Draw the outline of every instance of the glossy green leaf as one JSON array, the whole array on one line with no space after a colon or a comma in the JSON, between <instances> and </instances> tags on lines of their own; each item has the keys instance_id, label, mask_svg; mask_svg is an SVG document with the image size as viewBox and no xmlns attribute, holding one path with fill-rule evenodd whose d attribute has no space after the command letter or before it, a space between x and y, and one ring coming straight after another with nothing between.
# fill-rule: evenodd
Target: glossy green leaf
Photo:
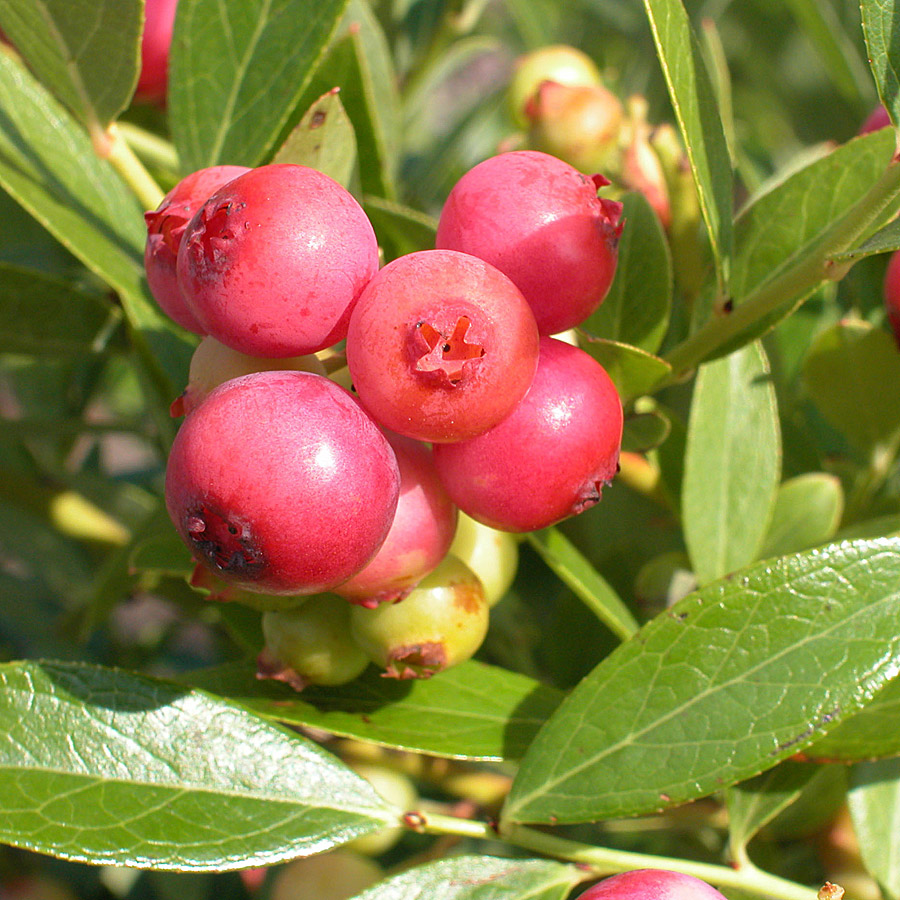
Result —
<instances>
[{"instance_id":1,"label":"glossy green leaf","mask_svg":"<svg viewBox=\"0 0 900 900\"><path fill-rule=\"evenodd\" d=\"M699 371L691 405L682 489L682 517L687 548L700 585L735 570L757 559L772 513L780 476L781 450L777 402L767 360L760 345L755 344L703 366Z\"/></svg>"},{"instance_id":2,"label":"glossy green leaf","mask_svg":"<svg viewBox=\"0 0 900 900\"><path fill-rule=\"evenodd\" d=\"M354 130L341 101L339 89L333 88L312 104L281 146L271 162L278 164L288 163L308 166L326 174L345 187L349 186L357 156Z\"/></svg>"},{"instance_id":3,"label":"glossy green leaf","mask_svg":"<svg viewBox=\"0 0 900 900\"><path fill-rule=\"evenodd\" d=\"M575 884L585 880L585 874L574 865L545 860L500 858L467 855L450 858L415 867L385 880L357 895L356 900L563 900Z\"/></svg>"},{"instance_id":4,"label":"glossy green leaf","mask_svg":"<svg viewBox=\"0 0 900 900\"><path fill-rule=\"evenodd\" d=\"M29 74L4 54L0 54L0 109L4 114L0 123L0 185L69 250L119 294L134 343L161 396L167 403L182 390L193 342L164 318L148 293L143 267L143 251L146 235L140 204L107 162L96 155L86 134Z\"/></svg>"},{"instance_id":5,"label":"glossy green leaf","mask_svg":"<svg viewBox=\"0 0 900 900\"><path fill-rule=\"evenodd\" d=\"M886 758L900 755L900 679L895 678L886 685L863 710L840 724L822 739L814 743L806 752L811 759L849 761Z\"/></svg>"},{"instance_id":6,"label":"glossy green leaf","mask_svg":"<svg viewBox=\"0 0 900 900\"><path fill-rule=\"evenodd\" d=\"M866 870L876 879L886 900L897 900L900 896L900 856L897 852L897 836L900 825L900 758L856 764L851 775L851 785L848 795L848 804L854 831L858 839L861 857Z\"/></svg>"},{"instance_id":7,"label":"glossy green leaf","mask_svg":"<svg viewBox=\"0 0 900 900\"><path fill-rule=\"evenodd\" d=\"M803 369L805 388L826 420L860 450L866 452L900 441L900 354L891 335L862 321L843 320L822 333L811 348Z\"/></svg>"},{"instance_id":8,"label":"glossy green leaf","mask_svg":"<svg viewBox=\"0 0 900 900\"><path fill-rule=\"evenodd\" d=\"M343 13L348 0L224 0L215 4L198 0L180 0L170 58L169 107L172 134L184 173L222 163L252 166L265 162L295 109Z\"/></svg>"},{"instance_id":9,"label":"glossy green leaf","mask_svg":"<svg viewBox=\"0 0 900 900\"><path fill-rule=\"evenodd\" d=\"M816 253L832 254L843 251L846 247L831 246L842 218L847 216L885 172L894 151L893 135L885 131L855 139L789 176L752 200L741 212L736 221L736 249L731 291L736 307L750 294L789 270L799 266ZM787 302L806 295L824 279L827 273L823 267L798 283L793 295L782 298Z\"/></svg>"},{"instance_id":10,"label":"glossy green leaf","mask_svg":"<svg viewBox=\"0 0 900 900\"><path fill-rule=\"evenodd\" d=\"M366 781L308 740L221 700L168 683L116 670L64 663L11 663L0 666L0 841L74 860L165 869L227 869L264 864L316 852L377 829L398 816Z\"/></svg>"},{"instance_id":11,"label":"glossy green leaf","mask_svg":"<svg viewBox=\"0 0 900 900\"><path fill-rule=\"evenodd\" d=\"M750 840L766 825L798 798L805 787L814 780L819 770L818 766L786 760L768 771L725 790L725 796L728 813L729 844L732 858L739 859Z\"/></svg>"},{"instance_id":12,"label":"glossy green leaf","mask_svg":"<svg viewBox=\"0 0 900 900\"><path fill-rule=\"evenodd\" d=\"M662 359L638 348L613 341L593 337L582 333L579 345L604 367L615 385L624 404L653 390L671 371L671 367Z\"/></svg>"},{"instance_id":13,"label":"glossy green leaf","mask_svg":"<svg viewBox=\"0 0 900 900\"><path fill-rule=\"evenodd\" d=\"M843 514L844 502L843 490L839 478L825 473L807 473L785 481L779 486L771 519L760 554L761 558L788 554L826 543L834 537Z\"/></svg>"},{"instance_id":14,"label":"glossy green leaf","mask_svg":"<svg viewBox=\"0 0 900 900\"><path fill-rule=\"evenodd\" d=\"M624 225L619 244L616 274L606 298L596 311L578 327L595 336L635 346L650 353L658 351L668 325L673 288L671 259L667 242L658 217L641 193L632 193L625 196L623 216Z\"/></svg>"},{"instance_id":15,"label":"glossy green leaf","mask_svg":"<svg viewBox=\"0 0 900 900\"><path fill-rule=\"evenodd\" d=\"M895 214L900 187L900 165L893 161L895 139L890 128L854 139L781 180L774 180L744 208L736 221L736 251L731 287L730 313L723 308L692 335L666 354L666 358L677 372L687 372L699 362L726 354L771 330L827 280L843 276L846 264L832 262L841 254L852 249Z\"/></svg>"},{"instance_id":16,"label":"glossy green leaf","mask_svg":"<svg viewBox=\"0 0 900 900\"><path fill-rule=\"evenodd\" d=\"M524 676L498 668L471 661L452 668L431 679L403 682L384 678L373 668L351 684L330 688L309 687L300 694L278 682L256 680L254 667L243 664L218 668L189 675L190 683L237 701L261 715L287 723L320 728L339 735L433 755L473 759L515 759L521 757L533 737L562 699L561 693Z\"/></svg>"},{"instance_id":17,"label":"glossy green leaf","mask_svg":"<svg viewBox=\"0 0 900 900\"><path fill-rule=\"evenodd\" d=\"M896 27L897 17L897 9L894 0L860 0L860 7L863 29L868 55L869 63L881 100L888 110L894 123L900 122L900 49L900 33Z\"/></svg>"},{"instance_id":18,"label":"glossy green leaf","mask_svg":"<svg viewBox=\"0 0 900 900\"><path fill-rule=\"evenodd\" d=\"M758 774L806 747L864 705L900 668L900 636L895 626L900 609L900 539L834 544L824 549L757 564L697 591L654 619L602 661L567 698L528 749L502 815L505 820L518 823L582 822L647 813L680 804Z\"/></svg>"},{"instance_id":19,"label":"glossy green leaf","mask_svg":"<svg viewBox=\"0 0 900 900\"><path fill-rule=\"evenodd\" d=\"M137 0L0 0L0 25L38 78L99 138L102 132L129 103L137 81L140 64L140 42L143 23L144 3Z\"/></svg>"},{"instance_id":20,"label":"glossy green leaf","mask_svg":"<svg viewBox=\"0 0 900 900\"><path fill-rule=\"evenodd\" d=\"M621 639L627 639L634 634L638 626L632 614L609 583L604 579L563 533L554 527L529 533L528 541L552 570L595 614L609 629Z\"/></svg>"},{"instance_id":21,"label":"glossy green leaf","mask_svg":"<svg viewBox=\"0 0 900 900\"><path fill-rule=\"evenodd\" d=\"M727 144L712 85L686 11L681 0L644 0L644 6L647 13L672 104L684 141L696 184L703 218L707 226L715 260L720 290L724 290L729 281L733 246L732 172Z\"/></svg>"},{"instance_id":22,"label":"glossy green leaf","mask_svg":"<svg viewBox=\"0 0 900 900\"><path fill-rule=\"evenodd\" d=\"M383 32L368 6L359 0L351 0L332 44L307 89L306 97L316 96L336 86L341 88L342 101L355 130L358 149L360 180L364 193L392 199L396 196L394 173L397 151L396 143L399 132L399 118L396 80L390 55Z\"/></svg>"},{"instance_id":23,"label":"glossy green leaf","mask_svg":"<svg viewBox=\"0 0 900 900\"><path fill-rule=\"evenodd\" d=\"M121 320L121 311L100 297L74 288L68 283L36 271L0 264L0 352L48 354L97 353L103 350Z\"/></svg>"}]
</instances>

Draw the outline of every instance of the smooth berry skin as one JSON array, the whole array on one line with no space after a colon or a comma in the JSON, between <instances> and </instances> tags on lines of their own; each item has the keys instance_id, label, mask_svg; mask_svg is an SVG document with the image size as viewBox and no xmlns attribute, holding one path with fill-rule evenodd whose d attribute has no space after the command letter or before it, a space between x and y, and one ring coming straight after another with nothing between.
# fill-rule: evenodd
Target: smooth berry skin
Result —
<instances>
[{"instance_id":1,"label":"smooth berry skin","mask_svg":"<svg viewBox=\"0 0 900 900\"><path fill-rule=\"evenodd\" d=\"M620 232L621 203L597 197L597 189L608 182L601 176L586 176L564 161L539 151L514 151L489 158L468 171L453 187L443 208L437 230L436 247L468 253L485 260L506 274L519 288L531 306L541 335L563 332L585 320L605 298L614 277Z\"/></svg>"},{"instance_id":2,"label":"smooth berry skin","mask_svg":"<svg viewBox=\"0 0 900 900\"><path fill-rule=\"evenodd\" d=\"M351 623L353 638L375 663L384 668L384 676L403 680L420 678L424 679L471 658L481 645L487 632L489 611L481 583L475 574L454 556L448 555L434 571L427 576L400 603L380 605L372 609L361 606L352 606Z\"/></svg>"},{"instance_id":3,"label":"smooth berry skin","mask_svg":"<svg viewBox=\"0 0 900 900\"><path fill-rule=\"evenodd\" d=\"M217 189L250 170L242 166L217 166L199 170L187 176L168 192L156 210L144 214L148 232L144 258L145 269L150 290L162 310L172 319L187 330L202 335L206 332L186 305L177 282L176 267L177 254L185 228L195 213Z\"/></svg>"},{"instance_id":4,"label":"smooth berry skin","mask_svg":"<svg viewBox=\"0 0 900 900\"><path fill-rule=\"evenodd\" d=\"M881 129L887 127L892 124L887 110L884 106L880 104L871 112L858 131L858 135L864 135Z\"/></svg>"},{"instance_id":5,"label":"smooth berry skin","mask_svg":"<svg viewBox=\"0 0 900 900\"><path fill-rule=\"evenodd\" d=\"M388 432L387 438L396 456L400 475L400 493L396 512L386 540L369 564L350 580L335 588L334 592L352 602L371 607L383 602L394 602L406 596L420 580L437 566L447 553L456 531L457 510L447 495L435 469L430 448L420 442Z\"/></svg>"},{"instance_id":6,"label":"smooth berry skin","mask_svg":"<svg viewBox=\"0 0 900 900\"><path fill-rule=\"evenodd\" d=\"M224 581L255 592L277 595L301 595L326 591L351 577L368 563L386 538L396 508L400 479L394 454L383 435L351 395L324 377L299 371L269 371L243 376L220 385L185 419L173 443L167 466L165 492L168 512L181 537L197 559Z\"/></svg>"},{"instance_id":7,"label":"smooth berry skin","mask_svg":"<svg viewBox=\"0 0 900 900\"><path fill-rule=\"evenodd\" d=\"M307 598L301 605L288 610L263 612L262 623L265 645L257 660L257 678L283 681L298 691L309 685L338 685L348 683L360 675L369 664L369 659L353 640L350 634L350 609L344 601L329 593Z\"/></svg>"},{"instance_id":8,"label":"smooth berry skin","mask_svg":"<svg viewBox=\"0 0 900 900\"><path fill-rule=\"evenodd\" d=\"M886 270L884 284L884 302L888 320L899 348L900 348L900 251L895 251L891 256Z\"/></svg>"},{"instance_id":9,"label":"smooth berry skin","mask_svg":"<svg viewBox=\"0 0 900 900\"><path fill-rule=\"evenodd\" d=\"M145 9L145 19L141 43L141 68L136 89L136 97L149 102L164 103L167 94L168 62L174 22L178 0L146 0Z\"/></svg>"},{"instance_id":10,"label":"smooth berry skin","mask_svg":"<svg viewBox=\"0 0 900 900\"><path fill-rule=\"evenodd\" d=\"M480 259L454 251L432 250L411 253L389 263L368 284L352 313L345 352L353 383L361 402L378 422L390 430L422 441L443 442L464 440L486 431L509 414L528 389L537 364L539 338L534 318L521 293L506 276Z\"/></svg>"},{"instance_id":11,"label":"smooth berry skin","mask_svg":"<svg viewBox=\"0 0 900 900\"><path fill-rule=\"evenodd\" d=\"M707 883L693 876L660 869L641 869L621 873L608 878L591 887L580 896L579 900L725 900L723 895Z\"/></svg>"},{"instance_id":12,"label":"smooth berry skin","mask_svg":"<svg viewBox=\"0 0 900 900\"><path fill-rule=\"evenodd\" d=\"M176 275L187 304L205 331L228 346L252 356L279 357L306 355L331 346L345 337L351 311L360 293L378 269L378 246L370 221L352 195L338 183L316 170L299 165L273 164L254 169L214 193L188 224L178 255Z\"/></svg>"},{"instance_id":13,"label":"smooth berry skin","mask_svg":"<svg viewBox=\"0 0 900 900\"><path fill-rule=\"evenodd\" d=\"M540 360L531 389L514 411L495 428L467 442L435 446L434 457L438 472L450 496L462 511L481 523L503 531L526 532L544 528L590 508L600 500L602 488L616 474L623 430L623 411L616 388L603 368L588 354L564 342L546 337L542 338Z\"/></svg>"}]
</instances>

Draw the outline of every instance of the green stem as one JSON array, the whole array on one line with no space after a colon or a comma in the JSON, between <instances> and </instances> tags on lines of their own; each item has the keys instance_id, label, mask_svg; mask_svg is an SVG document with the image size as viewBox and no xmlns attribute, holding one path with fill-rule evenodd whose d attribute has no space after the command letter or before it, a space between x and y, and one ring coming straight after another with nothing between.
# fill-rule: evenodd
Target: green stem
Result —
<instances>
[{"instance_id":1,"label":"green stem","mask_svg":"<svg viewBox=\"0 0 900 900\"><path fill-rule=\"evenodd\" d=\"M713 356L741 333L780 307L808 294L821 282L843 276L844 271L836 272L832 257L852 246L878 218L900 189L900 166L893 160L878 182L839 221L835 222L816 250L794 265L787 264L783 271L757 287L738 301L730 313L716 315L664 357L673 370L656 389L678 382L686 373Z\"/></svg>"},{"instance_id":2,"label":"green stem","mask_svg":"<svg viewBox=\"0 0 900 900\"><path fill-rule=\"evenodd\" d=\"M152 210L158 207L164 196L164 192L145 168L121 134L115 122L108 130L109 143L106 152L106 157L131 188L146 210Z\"/></svg>"},{"instance_id":3,"label":"green stem","mask_svg":"<svg viewBox=\"0 0 900 900\"><path fill-rule=\"evenodd\" d=\"M172 143L159 136L148 131L133 123L125 121L119 121L117 125L122 137L142 161L175 174L179 171L179 163L177 154Z\"/></svg>"},{"instance_id":4,"label":"green stem","mask_svg":"<svg viewBox=\"0 0 900 900\"><path fill-rule=\"evenodd\" d=\"M428 812L420 815L413 827L426 833L453 835L461 837L495 841L502 840L521 848L555 858L591 866L598 876L644 868L658 868L694 876L717 886L760 894L776 900L817 900L817 891L765 872L748 862L737 868L611 849L580 843L520 825L508 825L497 832L490 824Z\"/></svg>"}]
</instances>

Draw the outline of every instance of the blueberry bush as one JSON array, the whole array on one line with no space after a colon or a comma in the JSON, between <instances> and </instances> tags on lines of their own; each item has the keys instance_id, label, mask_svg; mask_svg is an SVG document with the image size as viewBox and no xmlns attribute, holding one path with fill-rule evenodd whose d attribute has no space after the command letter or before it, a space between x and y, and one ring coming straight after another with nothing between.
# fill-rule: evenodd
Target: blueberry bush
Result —
<instances>
[{"instance_id":1,"label":"blueberry bush","mask_svg":"<svg viewBox=\"0 0 900 900\"><path fill-rule=\"evenodd\" d=\"M706 895L738 900L900 900L900 357L892 257L899 249L900 4L882 0L179 0L0 0L0 898L154 900L216 898L563 900L587 889L612 900ZM560 201L564 188L537 182L552 168L579 188L578 209ZM187 175L234 166L201 190L182 186ZM494 157L496 177L470 177L443 210L460 179ZM538 174L511 178L511 160L538 160ZM328 195L292 192L296 174Z\"/></svg>"}]
</instances>

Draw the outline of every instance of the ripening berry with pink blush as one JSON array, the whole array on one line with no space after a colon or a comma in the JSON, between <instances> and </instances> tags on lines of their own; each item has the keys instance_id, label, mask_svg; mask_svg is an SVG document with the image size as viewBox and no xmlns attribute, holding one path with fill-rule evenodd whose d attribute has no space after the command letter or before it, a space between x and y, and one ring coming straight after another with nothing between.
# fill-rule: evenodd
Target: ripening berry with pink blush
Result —
<instances>
[{"instance_id":1,"label":"ripening berry with pink blush","mask_svg":"<svg viewBox=\"0 0 900 900\"><path fill-rule=\"evenodd\" d=\"M705 882L693 876L661 869L640 869L621 873L605 879L581 894L579 900L726 900L721 893Z\"/></svg>"},{"instance_id":2,"label":"ripening berry with pink blush","mask_svg":"<svg viewBox=\"0 0 900 900\"><path fill-rule=\"evenodd\" d=\"M543 336L537 370L530 390L510 415L491 430L466 442L434 446L435 466L451 498L463 512L482 523L504 531L523 532L541 529L590 508L600 500L602 487L612 479L617 470L623 427L623 411L616 388L603 368L584 351L556 339Z\"/></svg>"},{"instance_id":3,"label":"ripening berry with pink blush","mask_svg":"<svg viewBox=\"0 0 900 900\"><path fill-rule=\"evenodd\" d=\"M243 166L224 165L201 169L187 176L168 192L157 209L144 214L148 234L145 247L144 264L150 290L162 310L177 323L188 330L203 335L205 331L187 307L177 283L176 262L180 242L186 226L194 214L215 190L250 170Z\"/></svg>"},{"instance_id":4,"label":"ripening berry with pink blush","mask_svg":"<svg viewBox=\"0 0 900 900\"><path fill-rule=\"evenodd\" d=\"M392 525L384 544L369 564L350 580L335 588L334 592L355 603L368 606L401 599L426 575L438 565L447 553L456 531L457 510L447 495L434 467L431 451L425 444L393 433L386 433L387 438L396 455L400 476L400 495Z\"/></svg>"},{"instance_id":5,"label":"ripening berry with pink blush","mask_svg":"<svg viewBox=\"0 0 900 900\"><path fill-rule=\"evenodd\" d=\"M884 285L884 300L887 316L899 348L900 346L900 251L895 251L891 256L886 271Z\"/></svg>"},{"instance_id":6,"label":"ripening berry with pink blush","mask_svg":"<svg viewBox=\"0 0 900 900\"><path fill-rule=\"evenodd\" d=\"M188 223L178 254L177 276L186 303L205 331L227 346L251 356L274 357L305 355L329 347L344 338L353 304L378 267L378 246L371 223L353 196L337 182L316 170L300 165L272 164L251 170L213 194Z\"/></svg>"},{"instance_id":7,"label":"ripening berry with pink blush","mask_svg":"<svg viewBox=\"0 0 900 900\"><path fill-rule=\"evenodd\" d=\"M380 270L363 292L351 316L346 345L347 363L360 401L380 424L395 432L424 441L441 442L465 440L487 430L508 415L528 389L537 363L539 338L534 318L519 290L498 269L470 255L447 250L427 250L399 257Z\"/></svg>"},{"instance_id":8,"label":"ripening berry with pink blush","mask_svg":"<svg viewBox=\"0 0 900 900\"><path fill-rule=\"evenodd\" d=\"M194 556L225 581L251 591L276 595L307 594L328 590L356 574L371 560L387 536L397 504L400 478L394 453L378 428L349 393L322 376L300 371L266 371L236 378L219 386L184 420L171 449L166 472L166 504L173 523Z\"/></svg>"},{"instance_id":9,"label":"ripening berry with pink blush","mask_svg":"<svg viewBox=\"0 0 900 900\"><path fill-rule=\"evenodd\" d=\"M145 19L141 43L141 67L135 95L140 99L159 103L165 101L167 89L169 54L177 5L177 0L146 0L145 9Z\"/></svg>"},{"instance_id":10,"label":"ripening berry with pink blush","mask_svg":"<svg viewBox=\"0 0 900 900\"><path fill-rule=\"evenodd\" d=\"M485 260L503 272L517 285L531 306L541 334L552 334L567 330L585 320L605 298L615 274L622 204L596 196L598 188L608 183L601 175L586 176L564 161L537 151L514 151L489 158L468 171L452 189L441 212L435 246L465 252Z\"/></svg>"}]
</instances>

